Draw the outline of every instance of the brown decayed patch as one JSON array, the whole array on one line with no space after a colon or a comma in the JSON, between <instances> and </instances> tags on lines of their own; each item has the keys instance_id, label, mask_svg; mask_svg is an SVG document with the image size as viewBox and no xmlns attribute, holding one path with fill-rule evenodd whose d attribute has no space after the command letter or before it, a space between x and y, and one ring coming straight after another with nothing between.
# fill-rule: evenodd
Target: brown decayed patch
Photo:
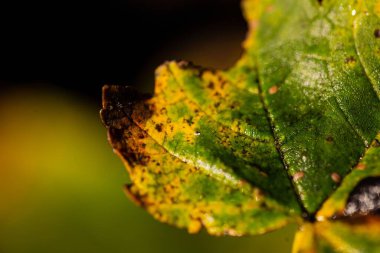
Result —
<instances>
[{"instance_id":1,"label":"brown decayed patch","mask_svg":"<svg viewBox=\"0 0 380 253\"><path fill-rule=\"evenodd\" d=\"M100 113L102 120L108 131L108 137L111 144L114 149L123 159L130 164L132 168L135 164L146 165L149 161L151 156L145 153L145 139L148 137L146 133L139 128L131 119L133 113L133 120L139 122L144 122L152 115L152 108L147 101L150 95L142 94L129 87L104 85L103 89L103 107Z\"/></svg>"}]
</instances>

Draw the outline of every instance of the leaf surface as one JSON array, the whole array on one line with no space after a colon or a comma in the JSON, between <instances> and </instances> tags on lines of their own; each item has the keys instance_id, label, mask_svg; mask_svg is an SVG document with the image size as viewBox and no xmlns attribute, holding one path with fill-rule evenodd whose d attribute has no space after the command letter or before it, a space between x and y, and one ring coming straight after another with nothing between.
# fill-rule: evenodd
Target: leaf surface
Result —
<instances>
[{"instance_id":1,"label":"leaf surface","mask_svg":"<svg viewBox=\"0 0 380 253\"><path fill-rule=\"evenodd\" d=\"M363 1L322 1L322 6L316 1L279 0L277 1L264 1L261 14L258 19L257 31L252 35L255 42L247 52L259 62L259 77L265 105L268 110L275 137L289 174L304 173L304 177L294 183L306 209L310 212L315 212L324 200L337 186L338 180L334 180L332 174L342 179L358 161L379 130L380 122L380 98L378 79L366 74L374 72L370 68L377 70L379 61L369 59L368 54L358 56L357 47L361 50L372 50L359 43L366 43L361 36L355 40L353 28L355 23L355 31L371 35L372 41L376 39L373 35L373 26L369 27L361 21L363 15L367 15L367 9ZM365 58L367 64L363 66L361 58ZM269 92L276 86L276 93ZM372 19L377 19L371 15Z\"/></svg>"},{"instance_id":2,"label":"leaf surface","mask_svg":"<svg viewBox=\"0 0 380 253\"><path fill-rule=\"evenodd\" d=\"M103 87L103 106L101 116L108 130L109 139L115 151L124 161L133 182L125 191L159 220L196 232L203 226L212 234L221 235L259 234L282 226L289 222L306 218L313 220L315 216L330 226L330 218L344 213L350 194L362 179L378 175L378 151L373 151L378 141L375 137L380 129L380 39L379 2L371 0L364 1L346 0L339 1L291 0L244 0L243 6L250 29L244 45L245 52L235 66L225 71L202 68L186 62L168 62L157 68L155 92L152 97L141 94L128 87L108 86ZM361 168L360 158L365 154L364 163L369 163L366 171L351 168ZM331 222L331 229L341 226ZM343 185L335 192L343 178Z\"/></svg>"}]
</instances>

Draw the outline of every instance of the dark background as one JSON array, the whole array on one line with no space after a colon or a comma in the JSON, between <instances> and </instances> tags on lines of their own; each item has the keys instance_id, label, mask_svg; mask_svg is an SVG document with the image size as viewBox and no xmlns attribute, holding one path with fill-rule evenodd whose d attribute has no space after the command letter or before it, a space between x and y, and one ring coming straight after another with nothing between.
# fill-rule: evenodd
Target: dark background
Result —
<instances>
[{"instance_id":1,"label":"dark background","mask_svg":"<svg viewBox=\"0 0 380 253\"><path fill-rule=\"evenodd\" d=\"M0 22L1 42L0 59L2 63L0 79L1 83L7 87L48 84L84 95L92 101L100 101L100 87L106 83L127 84L137 86L148 86L152 90L154 69L165 60L181 59L187 56L198 64L210 64L214 67L227 67L237 59L240 53L240 45L246 31L246 25L241 13L240 0L119 0L84 2L82 1L21 1L1 2L0 7ZM202 55L217 58L210 62L202 62ZM189 43L195 45L195 54L188 53ZM205 40L207 45L196 47Z\"/></svg>"}]
</instances>

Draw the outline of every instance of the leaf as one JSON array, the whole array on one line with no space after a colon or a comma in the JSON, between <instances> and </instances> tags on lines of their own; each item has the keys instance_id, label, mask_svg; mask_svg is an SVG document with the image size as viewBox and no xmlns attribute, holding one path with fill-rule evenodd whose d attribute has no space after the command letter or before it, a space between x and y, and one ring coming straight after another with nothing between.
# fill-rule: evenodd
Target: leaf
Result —
<instances>
[{"instance_id":1,"label":"leaf","mask_svg":"<svg viewBox=\"0 0 380 253\"><path fill-rule=\"evenodd\" d=\"M269 1L260 17L259 24L266 29L258 29L255 38L255 45L249 52L260 64L259 76L265 105L268 109L271 123L289 174L304 173L304 178L295 182L296 189L307 211L314 213L326 198L338 185L331 176L344 177L358 161L365 149L375 136L380 128L380 120L379 79L371 79L366 73L366 69L356 51L356 45L352 28L354 21L356 25L353 30L371 35L372 40L377 39L373 36L374 30L357 23L367 11L363 4L348 1L323 1L321 6L315 1ZM279 91L270 95L271 87L276 87Z\"/></svg>"},{"instance_id":2,"label":"leaf","mask_svg":"<svg viewBox=\"0 0 380 253\"><path fill-rule=\"evenodd\" d=\"M380 133L372 143L370 148L367 151L364 157L348 176L344 179L338 190L333 193L324 203L322 207L317 213L316 218L321 221L329 218L330 217L342 217L348 215L353 215L357 214L366 215L374 212L379 211L380 207L378 202L380 202Z\"/></svg>"},{"instance_id":3,"label":"leaf","mask_svg":"<svg viewBox=\"0 0 380 253\"><path fill-rule=\"evenodd\" d=\"M293 253L310 252L379 252L380 248L380 217L379 215L380 209L380 135L379 133L360 162L344 180L338 190L333 193L318 212L316 216L317 222L313 224L309 223L304 224L296 235L293 247Z\"/></svg>"},{"instance_id":4,"label":"leaf","mask_svg":"<svg viewBox=\"0 0 380 253\"><path fill-rule=\"evenodd\" d=\"M186 62L167 62L157 69L154 97L143 95L128 87L108 86L103 87L103 107L101 115L108 132L109 139L115 151L124 161L133 182L125 191L157 219L196 232L203 226L213 235L227 235L258 234L281 227L290 222L321 221L309 225L305 237L301 234L298 238L309 238L310 245L301 245L294 248L313 248L314 231L334 230L355 234L355 228L341 221L331 221L338 216L352 215L344 211L350 202L351 193L360 188L361 181L371 177L378 183L379 155L375 138L380 128L380 2L372 0L363 1L347 0L338 1L294 0L244 0L243 5L250 30L244 43L245 53L235 66L225 71L202 68ZM323 237L320 247L328 251L331 241ZM380 204L376 204L370 213L357 213L362 216L376 212ZM360 171L363 162L368 169ZM363 183L363 189L368 189L368 183Z\"/></svg>"},{"instance_id":5,"label":"leaf","mask_svg":"<svg viewBox=\"0 0 380 253\"><path fill-rule=\"evenodd\" d=\"M125 162L134 184L126 187L127 193L159 220L182 227L187 227L190 232L197 232L203 223L209 233L218 235L227 234L231 235L256 234L281 227L293 219L298 209L291 187L272 142L257 140L242 134L237 133L211 119L211 117L200 111L196 105L184 97L172 94L181 88L168 69L171 64L172 68L177 65L173 63L161 68L158 81L162 89L159 96L142 102L132 101L137 95L129 88L106 86L103 91L105 101L104 108L113 108L102 112L103 118L109 127L109 138L115 150ZM238 173L245 173L247 179L238 176ZM275 180L278 184L273 184L270 180ZM267 187L268 193L261 191ZM253 186L252 182L262 187Z\"/></svg>"},{"instance_id":6,"label":"leaf","mask_svg":"<svg viewBox=\"0 0 380 253\"><path fill-rule=\"evenodd\" d=\"M375 253L380 251L379 237L380 237L380 217L361 217L356 219L333 221L335 222L328 221L318 222L314 224L306 224L297 232L292 252L294 253L313 252L358 252Z\"/></svg>"}]
</instances>

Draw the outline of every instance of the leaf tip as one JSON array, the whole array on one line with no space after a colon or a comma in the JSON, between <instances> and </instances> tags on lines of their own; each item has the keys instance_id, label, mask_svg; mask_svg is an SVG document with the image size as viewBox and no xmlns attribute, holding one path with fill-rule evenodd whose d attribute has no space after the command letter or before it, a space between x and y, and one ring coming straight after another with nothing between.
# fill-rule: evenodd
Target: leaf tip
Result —
<instances>
[{"instance_id":1,"label":"leaf tip","mask_svg":"<svg viewBox=\"0 0 380 253\"><path fill-rule=\"evenodd\" d=\"M112 126L119 129L121 129L120 120L125 117L131 117L136 108L136 105L140 102L150 98L150 95L141 93L135 89L131 87L127 86L109 85L104 85L102 89L102 108L100 112L100 116L102 120L104 125L108 128ZM149 117L149 108L144 108L141 111L142 116Z\"/></svg>"}]
</instances>

